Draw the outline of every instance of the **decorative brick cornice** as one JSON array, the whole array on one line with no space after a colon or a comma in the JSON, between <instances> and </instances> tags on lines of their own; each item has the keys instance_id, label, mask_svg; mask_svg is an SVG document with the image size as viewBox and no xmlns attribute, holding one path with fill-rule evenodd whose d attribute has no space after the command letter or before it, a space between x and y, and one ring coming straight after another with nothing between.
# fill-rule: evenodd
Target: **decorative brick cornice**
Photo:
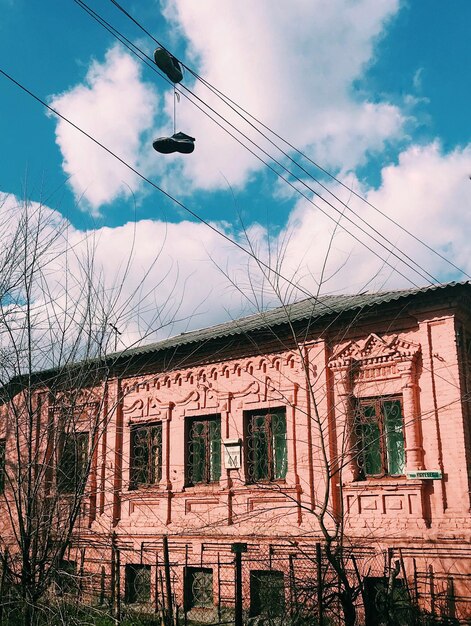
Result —
<instances>
[{"instance_id":1,"label":"decorative brick cornice","mask_svg":"<svg viewBox=\"0 0 471 626\"><path fill-rule=\"evenodd\" d=\"M234 399L253 397L263 401L274 395L275 391L280 394L280 376L284 382L281 387L292 390L293 379L302 369L302 363L299 355L293 351L280 354L269 355L222 363L218 365L211 364L205 367L184 369L149 379L145 381L137 379L127 380L123 390L123 413L128 420L156 419L165 421L166 409L170 404L183 410L191 410L208 408L223 410L229 394Z\"/></svg>"},{"instance_id":2,"label":"decorative brick cornice","mask_svg":"<svg viewBox=\"0 0 471 626\"><path fill-rule=\"evenodd\" d=\"M421 351L421 346L406 340L396 335L386 340L372 332L364 341L350 341L338 350L329 361L329 367L334 370L349 368L354 366L363 367L402 362L403 361L413 361Z\"/></svg>"}]
</instances>

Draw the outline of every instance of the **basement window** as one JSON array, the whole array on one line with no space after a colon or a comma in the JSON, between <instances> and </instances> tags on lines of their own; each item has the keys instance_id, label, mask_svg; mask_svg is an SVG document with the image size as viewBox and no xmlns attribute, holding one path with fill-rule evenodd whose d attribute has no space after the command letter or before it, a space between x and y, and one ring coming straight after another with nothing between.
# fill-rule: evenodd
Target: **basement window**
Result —
<instances>
[{"instance_id":1,"label":"basement window","mask_svg":"<svg viewBox=\"0 0 471 626\"><path fill-rule=\"evenodd\" d=\"M58 568L55 574L55 579L57 587L57 592L59 596L65 593L76 593L79 586L77 572L77 565L76 561L62 559L59 563Z\"/></svg>"},{"instance_id":2,"label":"basement window","mask_svg":"<svg viewBox=\"0 0 471 626\"><path fill-rule=\"evenodd\" d=\"M370 577L368 576L363 579L363 592L365 615L365 626L375 626L384 623L385 615L391 612L392 607L394 611L394 624L398 626L408 626L414 622L413 607L402 579L396 578L392 581L392 589L387 577Z\"/></svg>"},{"instance_id":3,"label":"basement window","mask_svg":"<svg viewBox=\"0 0 471 626\"><path fill-rule=\"evenodd\" d=\"M271 570L267 571L261 570L250 571L250 616L265 616L269 618L282 617L285 613L285 599L284 576L283 572Z\"/></svg>"},{"instance_id":4,"label":"basement window","mask_svg":"<svg viewBox=\"0 0 471 626\"><path fill-rule=\"evenodd\" d=\"M185 574L185 606L187 611L196 608L207 608L212 607L214 603L213 596L213 570L210 568L199 568L187 567Z\"/></svg>"},{"instance_id":5,"label":"basement window","mask_svg":"<svg viewBox=\"0 0 471 626\"><path fill-rule=\"evenodd\" d=\"M130 604L135 603L144 603L149 601L151 597L151 565L135 564L127 564L125 567L125 601Z\"/></svg>"}]
</instances>

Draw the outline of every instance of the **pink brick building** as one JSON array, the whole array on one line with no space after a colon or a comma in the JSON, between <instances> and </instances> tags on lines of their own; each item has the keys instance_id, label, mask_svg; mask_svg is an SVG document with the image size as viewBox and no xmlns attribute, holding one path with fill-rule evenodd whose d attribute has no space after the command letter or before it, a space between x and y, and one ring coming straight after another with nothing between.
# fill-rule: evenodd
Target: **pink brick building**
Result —
<instances>
[{"instance_id":1,"label":"pink brick building","mask_svg":"<svg viewBox=\"0 0 471 626\"><path fill-rule=\"evenodd\" d=\"M470 413L471 285L451 284L443 286L355 296L327 296L191 333L125 353L112 361L112 375L104 392L102 427L92 442L85 415L69 452L75 469L91 454L91 469L81 515L67 560L82 571L89 589L106 594L118 575L124 601L153 606L166 599L163 536L168 536L173 602L190 615L197 610L215 620L234 606L233 543L248 544L243 557L243 607L253 616L267 609L266 602L280 602L285 612L295 601L316 602L301 580L317 572L316 545L340 528L350 573L356 568L366 580L365 600L398 563L396 586L428 610L455 618L471 618L471 532L470 499L471 461ZM373 601L366 619L374 624L376 608ZM0 444L8 451L7 433Z\"/></svg>"}]
</instances>

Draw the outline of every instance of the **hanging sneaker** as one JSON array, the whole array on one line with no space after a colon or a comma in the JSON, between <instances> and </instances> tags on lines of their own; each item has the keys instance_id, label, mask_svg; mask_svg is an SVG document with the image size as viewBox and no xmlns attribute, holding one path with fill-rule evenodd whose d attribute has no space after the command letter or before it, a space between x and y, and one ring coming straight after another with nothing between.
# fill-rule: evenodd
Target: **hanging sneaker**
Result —
<instances>
[{"instance_id":1,"label":"hanging sneaker","mask_svg":"<svg viewBox=\"0 0 471 626\"><path fill-rule=\"evenodd\" d=\"M183 79L183 75L179 61L164 48L157 48L154 53L154 60L156 64L167 76L173 83L178 83Z\"/></svg>"},{"instance_id":2,"label":"hanging sneaker","mask_svg":"<svg viewBox=\"0 0 471 626\"><path fill-rule=\"evenodd\" d=\"M194 152L194 145L195 139L181 132L179 132L170 137L163 137L156 139L153 143L153 148L158 152L164 154L168 154L176 152L187 154Z\"/></svg>"}]
</instances>

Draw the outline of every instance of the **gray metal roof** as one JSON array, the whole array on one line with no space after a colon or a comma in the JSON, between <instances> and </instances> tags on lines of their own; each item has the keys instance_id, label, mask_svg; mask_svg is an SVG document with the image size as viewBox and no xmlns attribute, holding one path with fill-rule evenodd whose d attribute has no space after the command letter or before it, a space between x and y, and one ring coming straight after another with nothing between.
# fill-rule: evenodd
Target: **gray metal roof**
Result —
<instances>
[{"instance_id":1,"label":"gray metal roof","mask_svg":"<svg viewBox=\"0 0 471 626\"><path fill-rule=\"evenodd\" d=\"M305 322L312 324L346 313L356 314L356 312L372 310L376 307L397 301L403 301L404 307L417 296L427 296L427 307L436 300L439 304L454 291L460 288L469 292L471 281L453 282L425 287L373 293L364 293L352 295L330 295L308 298L284 307L280 307L210 327L181 334L166 340L108 355L105 360L97 359L104 367L112 363L118 366L122 359L131 359L136 358L191 344L203 344L208 341L238 336L268 329L272 330L288 323ZM17 393L27 383L28 377L24 374L15 377L0 389L6 390L13 388L13 393ZM55 368L34 373L34 384L42 384L51 376L55 376L59 370ZM81 365L71 363L70 368Z\"/></svg>"},{"instance_id":2,"label":"gray metal roof","mask_svg":"<svg viewBox=\"0 0 471 626\"><path fill-rule=\"evenodd\" d=\"M337 315L351 311L366 309L426 293L448 289L459 286L470 285L470 281L463 282L452 282L424 287L372 293L365 293L349 295L330 295L308 298L295 303L220 324L210 327L184 333L165 340L124 351L121 355L128 357L147 354L181 346L250 333L264 329L280 326L289 322L297 322L308 321L312 323L326 316ZM119 358L118 354L109 356Z\"/></svg>"}]
</instances>

